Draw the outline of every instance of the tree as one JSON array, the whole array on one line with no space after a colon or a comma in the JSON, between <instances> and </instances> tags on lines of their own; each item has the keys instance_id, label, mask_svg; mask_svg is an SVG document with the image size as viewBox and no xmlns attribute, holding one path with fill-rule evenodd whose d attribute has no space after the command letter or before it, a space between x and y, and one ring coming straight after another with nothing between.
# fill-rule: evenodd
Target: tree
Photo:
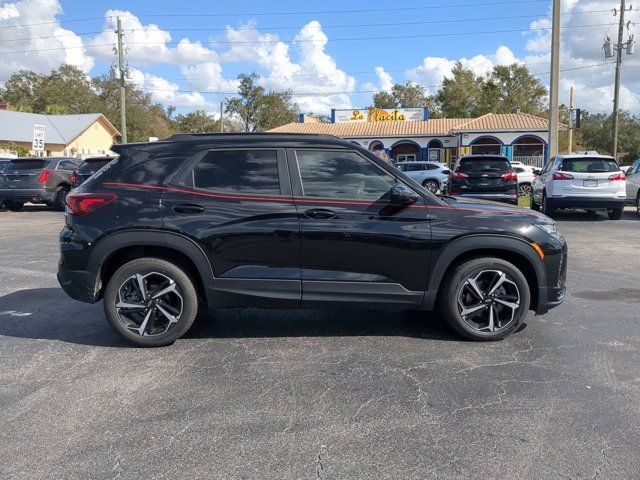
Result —
<instances>
[{"instance_id":1,"label":"tree","mask_svg":"<svg viewBox=\"0 0 640 480\"><path fill-rule=\"evenodd\" d=\"M374 95L373 99L375 108L397 108L420 107L431 102L433 98L429 96L425 87L415 83L407 82L404 84L394 84L390 92L379 92Z\"/></svg>"},{"instance_id":2,"label":"tree","mask_svg":"<svg viewBox=\"0 0 640 480\"><path fill-rule=\"evenodd\" d=\"M214 118L214 117L203 110L197 110L184 114L180 114L176 116L175 121L176 124L180 133L191 133L218 132L220 129L220 122Z\"/></svg>"},{"instance_id":3,"label":"tree","mask_svg":"<svg viewBox=\"0 0 640 480\"><path fill-rule=\"evenodd\" d=\"M456 62L452 71L452 76L444 79L442 87L435 96L436 105L444 117L451 118L468 118L476 115L480 101L482 90L482 79L475 76L471 70L464 67L460 62Z\"/></svg>"},{"instance_id":4,"label":"tree","mask_svg":"<svg viewBox=\"0 0 640 480\"><path fill-rule=\"evenodd\" d=\"M490 112L497 113L514 113L518 108L522 113L539 114L547 109L546 98L547 90L540 80L530 74L526 66L514 63L508 66L500 65L494 66L493 70L481 82L481 94L478 109L474 114L479 115Z\"/></svg>"},{"instance_id":5,"label":"tree","mask_svg":"<svg viewBox=\"0 0 640 480\"><path fill-rule=\"evenodd\" d=\"M298 106L292 101L290 92L272 92L266 93L264 87L257 85L260 77L256 72L249 74L241 74L237 77L240 81L238 89L238 97L227 100L225 112L238 117L242 121L245 132L251 132L262 131L295 121L297 116Z\"/></svg>"}]
</instances>

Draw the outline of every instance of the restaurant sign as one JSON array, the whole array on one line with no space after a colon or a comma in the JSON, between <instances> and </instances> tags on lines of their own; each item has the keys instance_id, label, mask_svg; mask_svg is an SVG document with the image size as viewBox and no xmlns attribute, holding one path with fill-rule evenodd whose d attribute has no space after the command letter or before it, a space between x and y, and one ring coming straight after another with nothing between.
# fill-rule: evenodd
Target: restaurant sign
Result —
<instances>
[{"instance_id":1,"label":"restaurant sign","mask_svg":"<svg viewBox=\"0 0 640 480\"><path fill-rule=\"evenodd\" d=\"M370 107L366 109L332 109L332 119L334 123L355 122L374 122L397 121L416 121L428 119L428 107L410 108L388 108L384 109L374 107Z\"/></svg>"}]
</instances>

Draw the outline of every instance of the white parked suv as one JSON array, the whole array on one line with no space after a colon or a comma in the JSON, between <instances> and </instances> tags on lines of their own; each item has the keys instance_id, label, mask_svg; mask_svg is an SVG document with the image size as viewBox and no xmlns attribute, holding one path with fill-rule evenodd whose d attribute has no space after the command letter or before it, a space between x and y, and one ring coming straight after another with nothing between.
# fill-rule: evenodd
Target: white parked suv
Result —
<instances>
[{"instance_id":1,"label":"white parked suv","mask_svg":"<svg viewBox=\"0 0 640 480\"><path fill-rule=\"evenodd\" d=\"M516 173L518 181L518 196L521 197L530 198L533 180L538 175L533 171L539 169L534 166L527 165L518 161L510 162L510 163Z\"/></svg>"},{"instance_id":2,"label":"white parked suv","mask_svg":"<svg viewBox=\"0 0 640 480\"><path fill-rule=\"evenodd\" d=\"M563 208L579 208L591 211L600 210L607 210L610 219L614 220L621 219L626 197L626 188L625 175L622 171L613 157L591 153L581 154L560 155L551 159L533 182L531 207L536 210L541 209L546 215L553 215L556 209Z\"/></svg>"},{"instance_id":3,"label":"white parked suv","mask_svg":"<svg viewBox=\"0 0 640 480\"><path fill-rule=\"evenodd\" d=\"M433 193L445 190L451 171L447 164L439 162L429 161L408 161L404 162L399 162L395 164L398 169Z\"/></svg>"},{"instance_id":4,"label":"white parked suv","mask_svg":"<svg viewBox=\"0 0 640 480\"><path fill-rule=\"evenodd\" d=\"M640 159L638 157L632 165L627 168L626 175L627 176L626 183L626 197L627 203L635 206L638 216L640 216Z\"/></svg>"}]
</instances>

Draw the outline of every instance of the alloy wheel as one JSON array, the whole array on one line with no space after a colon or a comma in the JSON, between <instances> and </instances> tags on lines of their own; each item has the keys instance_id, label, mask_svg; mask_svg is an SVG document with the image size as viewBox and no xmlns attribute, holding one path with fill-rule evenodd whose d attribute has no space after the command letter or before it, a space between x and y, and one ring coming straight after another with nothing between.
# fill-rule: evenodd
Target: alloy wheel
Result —
<instances>
[{"instance_id":1,"label":"alloy wheel","mask_svg":"<svg viewBox=\"0 0 640 480\"><path fill-rule=\"evenodd\" d=\"M438 192L439 187L437 183L438 182L431 181L427 181L424 183L424 187L429 191L434 194Z\"/></svg>"},{"instance_id":2,"label":"alloy wheel","mask_svg":"<svg viewBox=\"0 0 640 480\"><path fill-rule=\"evenodd\" d=\"M491 333L505 329L514 321L516 312L520 307L520 293L516 284L505 272L498 270L484 270L473 277L467 279L460 289L458 296L458 310L464 322L471 328L479 332Z\"/></svg>"},{"instance_id":3,"label":"alloy wheel","mask_svg":"<svg viewBox=\"0 0 640 480\"><path fill-rule=\"evenodd\" d=\"M518 196L521 197L527 198L531 198L532 190L531 185L527 184L524 184L519 186L518 192Z\"/></svg>"},{"instance_id":4,"label":"alloy wheel","mask_svg":"<svg viewBox=\"0 0 640 480\"><path fill-rule=\"evenodd\" d=\"M119 289L115 307L119 319L126 328L135 333L142 336L149 336L160 335L166 332L179 322L183 309L183 299L174 280L164 274L156 272L152 272L143 275L139 274L133 275L123 282Z\"/></svg>"}]
</instances>

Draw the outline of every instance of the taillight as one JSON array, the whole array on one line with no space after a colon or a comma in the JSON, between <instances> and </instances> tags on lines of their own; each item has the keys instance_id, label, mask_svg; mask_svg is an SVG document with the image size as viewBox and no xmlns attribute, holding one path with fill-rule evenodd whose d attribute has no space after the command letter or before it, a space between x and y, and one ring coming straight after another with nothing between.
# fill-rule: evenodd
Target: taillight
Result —
<instances>
[{"instance_id":1,"label":"taillight","mask_svg":"<svg viewBox=\"0 0 640 480\"><path fill-rule=\"evenodd\" d=\"M610 176L609 179L611 181L622 181L626 180L626 176L625 173L621 172L620 172Z\"/></svg>"},{"instance_id":2,"label":"taillight","mask_svg":"<svg viewBox=\"0 0 640 480\"><path fill-rule=\"evenodd\" d=\"M71 173L70 180L73 187L77 186L78 178L78 176L76 172L75 171Z\"/></svg>"},{"instance_id":3,"label":"taillight","mask_svg":"<svg viewBox=\"0 0 640 480\"><path fill-rule=\"evenodd\" d=\"M553 174L553 180L569 180L574 179L573 175L561 172L556 172L554 173Z\"/></svg>"},{"instance_id":4,"label":"taillight","mask_svg":"<svg viewBox=\"0 0 640 480\"><path fill-rule=\"evenodd\" d=\"M501 178L507 181L512 180L517 180L517 175L515 171L510 171L501 175Z\"/></svg>"},{"instance_id":5,"label":"taillight","mask_svg":"<svg viewBox=\"0 0 640 480\"><path fill-rule=\"evenodd\" d=\"M81 193L77 194L71 194L66 197L66 202L73 214L77 216L81 216L96 210L116 200L117 196L113 194L106 193L102 194L94 193Z\"/></svg>"},{"instance_id":6,"label":"taillight","mask_svg":"<svg viewBox=\"0 0 640 480\"><path fill-rule=\"evenodd\" d=\"M38 183L46 183L46 182L51 174L52 176L53 172L50 170L43 170L38 178Z\"/></svg>"},{"instance_id":7,"label":"taillight","mask_svg":"<svg viewBox=\"0 0 640 480\"><path fill-rule=\"evenodd\" d=\"M453 179L461 179L468 178L468 176L467 174L455 171L453 173L452 171L450 178Z\"/></svg>"}]
</instances>

